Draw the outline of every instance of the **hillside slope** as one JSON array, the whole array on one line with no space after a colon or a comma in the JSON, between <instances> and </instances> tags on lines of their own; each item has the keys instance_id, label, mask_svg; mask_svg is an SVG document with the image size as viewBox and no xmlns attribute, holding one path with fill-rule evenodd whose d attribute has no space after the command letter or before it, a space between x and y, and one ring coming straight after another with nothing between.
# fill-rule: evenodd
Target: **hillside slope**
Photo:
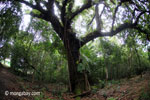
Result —
<instances>
[{"instance_id":1,"label":"hillside slope","mask_svg":"<svg viewBox=\"0 0 150 100\"><path fill-rule=\"evenodd\" d=\"M150 94L150 75L147 71L146 75L145 73L142 78L140 76L136 76L132 78L128 79L123 79L117 84L109 84L109 83L102 89L98 89L98 91L90 94L91 95L86 95L86 96L81 98L81 100L118 100L138 100L139 97L143 91L148 91ZM13 96L8 94L8 97L5 93L8 91L9 92L20 92L27 91L28 89L25 90L21 87L29 87L30 92L31 91L32 91L36 84L34 83L28 82L21 80L21 77L19 77L10 72L11 71L7 68L4 68L4 67L0 65L0 100L33 100L33 97L29 96ZM46 98L50 98L53 100L59 100L57 96L52 95L52 92L50 91L45 90L44 94ZM66 93L63 93L61 96L61 100L75 100L74 98L70 98L74 96ZM55 86L51 84L47 84L48 90L55 90ZM40 89L39 90L41 93ZM37 92L37 89L36 90ZM113 99L110 99L111 98ZM117 99L114 99L115 98Z\"/></svg>"},{"instance_id":2,"label":"hillside slope","mask_svg":"<svg viewBox=\"0 0 150 100\"><path fill-rule=\"evenodd\" d=\"M130 79L124 79L120 80L121 82L117 84L109 84L103 89L98 90L96 93L88 97L83 98L82 100L110 100L108 99L113 100L138 100L142 92L143 92L143 93L148 91L150 94L150 77L149 73L145 73L147 74L144 74L142 78L139 76L134 77ZM109 99L112 98L114 99Z\"/></svg>"},{"instance_id":3,"label":"hillside slope","mask_svg":"<svg viewBox=\"0 0 150 100\"><path fill-rule=\"evenodd\" d=\"M21 88L21 84L18 83L19 77L11 73L8 68L4 68L1 64L0 66L0 100L27 100L28 97L16 96L15 96L8 94L11 92L20 92L25 91Z\"/></svg>"}]
</instances>

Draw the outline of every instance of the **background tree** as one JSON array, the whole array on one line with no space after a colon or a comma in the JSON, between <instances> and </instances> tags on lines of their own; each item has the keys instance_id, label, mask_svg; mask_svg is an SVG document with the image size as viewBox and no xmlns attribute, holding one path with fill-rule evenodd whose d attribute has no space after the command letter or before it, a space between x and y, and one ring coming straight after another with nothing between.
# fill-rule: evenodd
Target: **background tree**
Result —
<instances>
[{"instance_id":1,"label":"background tree","mask_svg":"<svg viewBox=\"0 0 150 100\"><path fill-rule=\"evenodd\" d=\"M0 60L3 60L10 55L10 43L9 43L11 39L11 37L15 35L18 32L21 21L21 13L22 15L20 4L16 2L6 2L2 0L1 2L0 0Z\"/></svg>"}]
</instances>

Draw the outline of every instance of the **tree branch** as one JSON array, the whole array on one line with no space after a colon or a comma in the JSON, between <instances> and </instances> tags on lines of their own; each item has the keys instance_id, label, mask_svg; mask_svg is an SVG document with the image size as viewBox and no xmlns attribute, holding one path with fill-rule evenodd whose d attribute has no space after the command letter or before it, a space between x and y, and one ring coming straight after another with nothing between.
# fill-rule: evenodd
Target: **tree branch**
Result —
<instances>
[{"instance_id":1,"label":"tree branch","mask_svg":"<svg viewBox=\"0 0 150 100\"><path fill-rule=\"evenodd\" d=\"M86 9L87 9L93 6L95 3L92 2L92 0L88 0L88 3L85 4L79 9L74 12L73 13L69 20L69 21L73 21L71 20L73 19L79 14Z\"/></svg>"},{"instance_id":2,"label":"tree branch","mask_svg":"<svg viewBox=\"0 0 150 100\"><path fill-rule=\"evenodd\" d=\"M88 42L98 37L112 36L113 36L122 31L129 28L133 28L136 26L134 24L128 23L123 23L125 24L121 24L117 29L116 27L116 30L108 32L101 32L97 30L88 34L88 35L80 40L82 40L82 44L81 42L82 46Z\"/></svg>"},{"instance_id":3,"label":"tree branch","mask_svg":"<svg viewBox=\"0 0 150 100\"><path fill-rule=\"evenodd\" d=\"M68 9L70 14L71 12L72 14L72 11L73 5L75 1L74 0L70 0L70 3Z\"/></svg>"},{"instance_id":4,"label":"tree branch","mask_svg":"<svg viewBox=\"0 0 150 100\"><path fill-rule=\"evenodd\" d=\"M64 24L65 24L66 18L66 7L68 0L64 0L63 3L63 5L61 11L61 19L63 23Z\"/></svg>"},{"instance_id":5,"label":"tree branch","mask_svg":"<svg viewBox=\"0 0 150 100\"><path fill-rule=\"evenodd\" d=\"M93 18L92 19L87 26L90 26L94 20L94 19L96 15L94 14Z\"/></svg>"},{"instance_id":6,"label":"tree branch","mask_svg":"<svg viewBox=\"0 0 150 100\"><path fill-rule=\"evenodd\" d=\"M116 12L117 14L118 9L121 5L123 3L119 3L119 5L115 8L115 12L114 12L112 25L111 31L115 30L114 29L114 25L116 17Z\"/></svg>"},{"instance_id":7,"label":"tree branch","mask_svg":"<svg viewBox=\"0 0 150 100\"><path fill-rule=\"evenodd\" d=\"M59 36L62 40L63 38L63 30L64 30L58 19L56 15L51 13L50 15L47 11L47 15L46 13L44 14L37 15L37 14L32 13L31 12L32 16L39 18L40 18L49 22L51 22L52 25L55 31Z\"/></svg>"},{"instance_id":8,"label":"tree branch","mask_svg":"<svg viewBox=\"0 0 150 100\"><path fill-rule=\"evenodd\" d=\"M55 3L58 9L61 11L62 7L60 6L59 2L55 0Z\"/></svg>"},{"instance_id":9,"label":"tree branch","mask_svg":"<svg viewBox=\"0 0 150 100\"><path fill-rule=\"evenodd\" d=\"M54 4L55 0L48 0L47 7L47 8L50 13L54 13Z\"/></svg>"},{"instance_id":10,"label":"tree branch","mask_svg":"<svg viewBox=\"0 0 150 100\"><path fill-rule=\"evenodd\" d=\"M43 8L37 5L34 5L24 0L14 0L24 4L28 6L41 12L45 12L45 10L43 9L41 9ZM10 1L12 0L7 0Z\"/></svg>"},{"instance_id":11,"label":"tree branch","mask_svg":"<svg viewBox=\"0 0 150 100\"><path fill-rule=\"evenodd\" d=\"M88 42L98 37L111 36L113 36L122 31L128 29L134 29L138 30L142 32L147 32L142 30L141 31L140 27L137 27L140 17L145 13L148 12L150 13L150 11L144 11L140 13L137 17L134 23L129 22L127 23L122 24L114 30L112 30L109 32L101 32L97 30L88 34L87 36L82 38L81 41L82 39L82 44L81 42L82 46Z\"/></svg>"},{"instance_id":12,"label":"tree branch","mask_svg":"<svg viewBox=\"0 0 150 100\"><path fill-rule=\"evenodd\" d=\"M147 35L147 40L150 41L150 33L147 31L142 29L138 26L137 26L134 28L140 32L145 33L143 34Z\"/></svg>"},{"instance_id":13,"label":"tree branch","mask_svg":"<svg viewBox=\"0 0 150 100\"><path fill-rule=\"evenodd\" d=\"M99 4L96 4L95 9L95 17L97 26L97 30L100 31L101 31L102 27L103 27L103 23L101 17L105 9L105 4L101 12L101 14L99 14L99 6L98 8Z\"/></svg>"},{"instance_id":14,"label":"tree branch","mask_svg":"<svg viewBox=\"0 0 150 100\"><path fill-rule=\"evenodd\" d=\"M95 7L95 17L97 26L97 30L100 31L101 31L102 25L101 16L100 18L99 11L98 5L99 7L98 3Z\"/></svg>"},{"instance_id":15,"label":"tree branch","mask_svg":"<svg viewBox=\"0 0 150 100\"><path fill-rule=\"evenodd\" d=\"M49 22L51 22L52 25L54 29L61 39L63 39L63 30L64 30L60 22L59 21L58 17L55 15L54 10L54 1L56 0L48 0L48 2L46 2L48 6L48 11L46 11L40 8L39 6L35 5L32 4L24 0L14 0L21 3L23 3L28 6L32 8L40 11L42 13L38 15L38 14L31 13L32 16L35 17L40 18Z\"/></svg>"},{"instance_id":16,"label":"tree branch","mask_svg":"<svg viewBox=\"0 0 150 100\"><path fill-rule=\"evenodd\" d=\"M150 12L150 11L142 11L137 17L134 23L136 26L138 23L140 18L143 14L148 12L149 14Z\"/></svg>"},{"instance_id":17,"label":"tree branch","mask_svg":"<svg viewBox=\"0 0 150 100\"><path fill-rule=\"evenodd\" d=\"M96 13L95 13L91 20L87 25L89 27L92 23L94 20L96 16ZM104 11L106 6L104 5L103 9L100 15L99 14L100 19Z\"/></svg>"},{"instance_id":18,"label":"tree branch","mask_svg":"<svg viewBox=\"0 0 150 100\"><path fill-rule=\"evenodd\" d=\"M46 3L50 6L49 7L48 11L44 11L42 10L38 7L36 6L38 5L33 5L30 3L26 1L22 0L15 0L21 3L23 3L32 8L35 9L39 10L41 13L40 14L36 14L31 12L31 14L30 12L31 16L35 17L40 18L49 22L51 22L52 25L54 29L61 39L63 38L63 28L59 21L59 20L55 14L54 13L54 8L53 10L54 5L53 7L54 1L55 0L50 0Z\"/></svg>"}]
</instances>

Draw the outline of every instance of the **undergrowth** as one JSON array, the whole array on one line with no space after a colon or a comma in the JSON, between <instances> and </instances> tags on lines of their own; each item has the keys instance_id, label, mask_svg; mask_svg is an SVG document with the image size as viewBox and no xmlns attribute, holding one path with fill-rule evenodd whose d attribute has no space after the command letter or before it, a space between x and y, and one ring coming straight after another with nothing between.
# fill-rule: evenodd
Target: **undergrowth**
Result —
<instances>
[{"instance_id":1,"label":"undergrowth","mask_svg":"<svg viewBox=\"0 0 150 100\"><path fill-rule=\"evenodd\" d=\"M140 95L138 100L150 100L150 83L149 83L147 88L142 90L142 91Z\"/></svg>"}]
</instances>

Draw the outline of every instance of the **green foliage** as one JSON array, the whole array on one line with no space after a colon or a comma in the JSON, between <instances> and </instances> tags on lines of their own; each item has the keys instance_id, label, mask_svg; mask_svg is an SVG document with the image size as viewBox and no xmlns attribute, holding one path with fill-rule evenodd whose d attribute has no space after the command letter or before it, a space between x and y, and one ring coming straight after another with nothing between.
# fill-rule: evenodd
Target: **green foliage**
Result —
<instances>
[{"instance_id":1,"label":"green foliage","mask_svg":"<svg viewBox=\"0 0 150 100\"><path fill-rule=\"evenodd\" d=\"M91 86L91 91L93 94L97 92L99 88L95 85L93 86Z\"/></svg>"},{"instance_id":2,"label":"green foliage","mask_svg":"<svg viewBox=\"0 0 150 100\"><path fill-rule=\"evenodd\" d=\"M6 42L2 45L4 46L0 48L0 61L6 59L4 58L8 58L11 52L11 45L7 42Z\"/></svg>"},{"instance_id":3,"label":"green foliage","mask_svg":"<svg viewBox=\"0 0 150 100\"><path fill-rule=\"evenodd\" d=\"M142 92L139 98L139 100L149 100L150 98L150 93L146 92Z\"/></svg>"},{"instance_id":4,"label":"green foliage","mask_svg":"<svg viewBox=\"0 0 150 100\"><path fill-rule=\"evenodd\" d=\"M15 34L19 31L19 27L21 22L21 15L22 17L21 13L22 15L20 4L15 2L11 2L11 0L8 4L6 0L2 0L4 1L0 1L1 8L0 9L0 60L4 59L9 57L11 53L10 54L11 49L10 51L11 47L11 42L10 42L12 37L16 35Z\"/></svg>"},{"instance_id":5,"label":"green foliage","mask_svg":"<svg viewBox=\"0 0 150 100\"><path fill-rule=\"evenodd\" d=\"M120 81L118 80L111 80L110 83L113 84L120 84Z\"/></svg>"},{"instance_id":6,"label":"green foliage","mask_svg":"<svg viewBox=\"0 0 150 100\"><path fill-rule=\"evenodd\" d=\"M115 38L107 39L97 39L97 41L89 43L87 46L82 47L80 51L81 51L82 55L86 55L82 58L84 60L84 64L79 64L81 70L86 68L87 69L88 69L89 80L92 85L97 84L99 84L99 80L112 80L112 84L119 84L120 82L115 80L126 77L130 77L133 75L138 74L139 71L141 73L146 70L150 67L149 64L150 64L148 60L148 52L143 52L143 46L138 44L134 36L128 36L128 38L125 38L126 43L122 45L118 44L116 39ZM92 45L95 44L94 46Z\"/></svg>"},{"instance_id":7,"label":"green foliage","mask_svg":"<svg viewBox=\"0 0 150 100\"><path fill-rule=\"evenodd\" d=\"M10 1L10 8L6 2L6 7L2 8L0 12L0 60L3 60L7 57L11 57L11 66L17 73L21 72L22 73L31 75L35 77L35 81L56 83L61 82L64 84L68 84L68 73L66 51L63 45L64 44L57 34L51 24L41 19L31 18L29 25L25 30L19 30L21 19L21 7L18 3ZM144 50L150 44L145 39L146 35L141 35L142 32L138 32L134 30L125 30L118 36L110 38L99 38L92 41L80 48L80 56L81 62L75 62L78 64L77 69L80 73L85 72L88 74L90 82L93 86L91 91L96 92L100 88L102 88L106 85L105 80L112 80L111 83L114 84L119 84L119 81L113 81L125 77L132 77L132 75L140 74L144 71L150 68L150 50ZM94 7L84 10L74 18L71 24L74 32L81 33L85 34L77 34L77 36L86 36L88 32L92 32L95 28L95 22L91 23L91 27L85 27L86 24L90 23L95 14L94 11ZM130 19L135 19L133 15L132 17L133 9L130 5L126 9L126 5L122 4L122 15L118 16L120 12L116 13L116 24L119 25L124 22L127 23L131 22ZM106 23L108 21L112 20L112 17L115 13L115 9L117 5L117 0L114 1L114 4L108 0L104 0L106 1L100 3L105 3L106 7L104 10L104 14L105 18L102 18L102 22ZM79 1L81 5L75 5L73 0L68 0L68 4L65 6L66 10L65 12L66 14L65 18L70 18L72 13L80 9L82 5L88 3L87 0ZM148 14L143 14L139 21L138 26L146 32L150 32L150 23L149 25L150 17ZM33 9L31 13L44 17L40 11ZM76 21L77 23L79 18L81 22L81 28L76 29ZM146 10L144 6L137 6L140 12ZM141 98L147 98L149 94L143 93ZM55 94L61 95L62 92L54 91L54 95ZM62 6L62 0L55 0ZM35 4L34 0L29 0L30 3ZM102 31L106 31L105 27L109 26L109 25L104 26ZM95 4L99 2L99 0L94 0ZM43 95L36 99L43 99ZM29 9L25 12L29 15ZM109 98L109 100L115 100L115 98ZM135 0L135 3L138 4L139 2ZM118 27L115 24L114 28ZM85 32L82 31L86 28ZM150 4L145 4L148 6ZM61 22L61 18L59 21Z\"/></svg>"},{"instance_id":8,"label":"green foliage","mask_svg":"<svg viewBox=\"0 0 150 100\"><path fill-rule=\"evenodd\" d=\"M150 98L150 89L149 89L146 91L143 90L140 95L138 100L149 100Z\"/></svg>"},{"instance_id":9,"label":"green foliage","mask_svg":"<svg viewBox=\"0 0 150 100\"><path fill-rule=\"evenodd\" d=\"M41 94L33 99L35 100L39 100L44 99L44 94L43 93L39 93Z\"/></svg>"},{"instance_id":10,"label":"green foliage","mask_svg":"<svg viewBox=\"0 0 150 100\"><path fill-rule=\"evenodd\" d=\"M88 71L89 72L90 71L89 64L91 62L89 58L83 54L81 54L82 63L79 63L78 66L78 70L79 72Z\"/></svg>"},{"instance_id":11,"label":"green foliage","mask_svg":"<svg viewBox=\"0 0 150 100\"><path fill-rule=\"evenodd\" d=\"M102 88L100 89L104 88L106 83L104 82L106 81L100 80L99 79L98 88Z\"/></svg>"},{"instance_id":12,"label":"green foliage","mask_svg":"<svg viewBox=\"0 0 150 100\"><path fill-rule=\"evenodd\" d=\"M46 98L44 94L42 93L39 94L41 95L34 97L34 100L57 100L55 99Z\"/></svg>"},{"instance_id":13,"label":"green foliage","mask_svg":"<svg viewBox=\"0 0 150 100\"><path fill-rule=\"evenodd\" d=\"M75 100L81 100L81 97L76 97Z\"/></svg>"},{"instance_id":14,"label":"green foliage","mask_svg":"<svg viewBox=\"0 0 150 100\"><path fill-rule=\"evenodd\" d=\"M33 8L32 13L39 15L41 14L41 12L35 9L34 10Z\"/></svg>"},{"instance_id":15,"label":"green foliage","mask_svg":"<svg viewBox=\"0 0 150 100\"><path fill-rule=\"evenodd\" d=\"M150 98L150 83L149 83L147 88L144 88L141 93L138 99L139 100L149 100Z\"/></svg>"},{"instance_id":16,"label":"green foliage","mask_svg":"<svg viewBox=\"0 0 150 100\"><path fill-rule=\"evenodd\" d=\"M111 97L106 100L117 100L117 98Z\"/></svg>"},{"instance_id":17,"label":"green foliage","mask_svg":"<svg viewBox=\"0 0 150 100\"><path fill-rule=\"evenodd\" d=\"M106 84L106 82L102 80L99 80L99 82L91 87L92 89L92 93L95 93L100 89L104 88Z\"/></svg>"},{"instance_id":18,"label":"green foliage","mask_svg":"<svg viewBox=\"0 0 150 100\"><path fill-rule=\"evenodd\" d=\"M42 20L35 19L31 19L31 22L26 32L22 31L20 31L17 35L12 47L11 52L11 67L18 72L15 73L20 73L20 71L26 74L30 74L34 73L33 76L35 77L35 81L38 80L46 82L60 82L60 81L66 84L68 80L67 65L66 59L65 58L63 49L59 49L64 47L62 47L62 42L60 42L59 38L53 33L55 32L51 30L51 26L49 24ZM38 36L39 36L45 40L43 41L42 39L34 38ZM31 67L32 66L36 69L34 69ZM37 33L32 33L32 32L36 32Z\"/></svg>"},{"instance_id":19,"label":"green foliage","mask_svg":"<svg viewBox=\"0 0 150 100\"><path fill-rule=\"evenodd\" d=\"M0 5L3 5L0 11L0 27L1 25L0 30L1 30L0 33L0 41L1 43L3 39L4 42L4 40L8 42L8 41L12 36L16 34L16 32L18 32L21 21L21 8L19 3L13 2L8 3L4 2Z\"/></svg>"},{"instance_id":20,"label":"green foliage","mask_svg":"<svg viewBox=\"0 0 150 100\"><path fill-rule=\"evenodd\" d=\"M28 67L24 65L26 65L25 62L26 64L25 59L26 57L27 59L26 54L25 47L24 46L19 44L19 43L16 42L13 48L12 49L12 53L11 66L14 70L25 69L23 68Z\"/></svg>"},{"instance_id":21,"label":"green foliage","mask_svg":"<svg viewBox=\"0 0 150 100\"><path fill-rule=\"evenodd\" d=\"M62 96L62 91L54 90L52 92L53 97L54 96Z\"/></svg>"}]
</instances>

